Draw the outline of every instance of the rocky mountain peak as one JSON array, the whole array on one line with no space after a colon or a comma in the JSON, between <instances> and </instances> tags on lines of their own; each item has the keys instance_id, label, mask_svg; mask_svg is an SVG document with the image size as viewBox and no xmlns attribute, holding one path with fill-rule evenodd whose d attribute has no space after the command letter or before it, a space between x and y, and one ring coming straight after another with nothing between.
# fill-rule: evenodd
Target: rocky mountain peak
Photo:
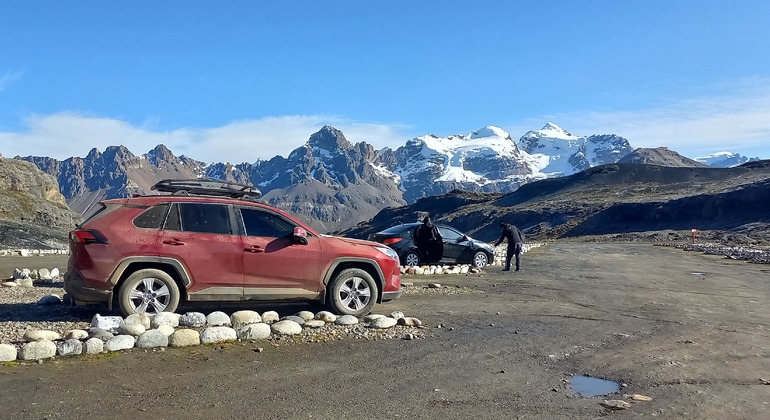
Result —
<instances>
[{"instance_id":1,"label":"rocky mountain peak","mask_svg":"<svg viewBox=\"0 0 770 420\"><path fill-rule=\"evenodd\" d=\"M156 166L160 166L162 162L166 162L173 163L179 160L165 145L160 144L148 152L146 156L148 160L152 165Z\"/></svg>"},{"instance_id":2,"label":"rocky mountain peak","mask_svg":"<svg viewBox=\"0 0 770 420\"><path fill-rule=\"evenodd\" d=\"M85 160L92 161L94 161L98 159L102 156L102 153L96 148L92 148L87 155L86 154Z\"/></svg>"},{"instance_id":3,"label":"rocky mountain peak","mask_svg":"<svg viewBox=\"0 0 770 420\"><path fill-rule=\"evenodd\" d=\"M571 136L571 134L562 128L558 125L552 122L547 122L540 131L552 131L569 136Z\"/></svg>"},{"instance_id":4,"label":"rocky mountain peak","mask_svg":"<svg viewBox=\"0 0 770 420\"><path fill-rule=\"evenodd\" d=\"M332 152L346 150L352 147L351 143L347 140L341 131L331 126L327 125L316 133L312 134L307 144L311 148L324 150Z\"/></svg>"}]
</instances>

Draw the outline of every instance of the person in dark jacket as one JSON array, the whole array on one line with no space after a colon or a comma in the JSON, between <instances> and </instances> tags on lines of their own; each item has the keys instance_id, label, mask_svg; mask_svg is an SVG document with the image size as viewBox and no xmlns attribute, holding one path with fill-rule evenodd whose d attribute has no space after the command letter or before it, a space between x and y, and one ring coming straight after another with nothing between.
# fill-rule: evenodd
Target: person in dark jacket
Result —
<instances>
[{"instance_id":1,"label":"person in dark jacket","mask_svg":"<svg viewBox=\"0 0 770 420\"><path fill-rule=\"evenodd\" d=\"M416 229L414 238L415 244L424 257L426 263L438 262L443 257L443 241L437 227L433 224L427 215L423 220L423 224Z\"/></svg>"},{"instance_id":2,"label":"person in dark jacket","mask_svg":"<svg viewBox=\"0 0 770 420\"><path fill-rule=\"evenodd\" d=\"M517 227L511 224L502 222L500 226L502 229L501 235L499 239L495 244L495 248L507 238L508 244L505 262L505 267L502 271L510 271L511 260L514 254L516 258L515 263L516 264L515 271L520 271L520 256L523 246L523 235Z\"/></svg>"}]
</instances>

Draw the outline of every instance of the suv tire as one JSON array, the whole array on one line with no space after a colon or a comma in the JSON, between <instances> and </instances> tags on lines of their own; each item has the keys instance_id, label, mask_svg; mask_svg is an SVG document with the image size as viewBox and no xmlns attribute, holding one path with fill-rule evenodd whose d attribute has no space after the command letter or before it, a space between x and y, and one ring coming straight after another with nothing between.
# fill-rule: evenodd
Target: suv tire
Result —
<instances>
[{"instance_id":1,"label":"suv tire","mask_svg":"<svg viewBox=\"0 0 770 420\"><path fill-rule=\"evenodd\" d=\"M144 313L173 312L177 309L180 299L180 291L174 279L167 273L158 269L141 269L130 275L120 287L119 296L119 303L122 313L126 316L137 313Z\"/></svg>"},{"instance_id":2,"label":"suv tire","mask_svg":"<svg viewBox=\"0 0 770 420\"><path fill-rule=\"evenodd\" d=\"M378 288L376 283L370 274L363 269L353 268L342 270L330 283L329 304L333 312L345 315L351 315L359 317L370 313L377 299L378 293Z\"/></svg>"}]
</instances>

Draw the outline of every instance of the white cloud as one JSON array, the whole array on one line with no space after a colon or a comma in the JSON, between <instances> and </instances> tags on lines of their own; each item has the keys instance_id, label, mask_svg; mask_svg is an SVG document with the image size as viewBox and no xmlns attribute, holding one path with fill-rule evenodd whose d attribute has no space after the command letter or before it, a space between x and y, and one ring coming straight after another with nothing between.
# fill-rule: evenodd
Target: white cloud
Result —
<instances>
[{"instance_id":1,"label":"white cloud","mask_svg":"<svg viewBox=\"0 0 770 420\"><path fill-rule=\"evenodd\" d=\"M46 116L35 115L25 119L26 131L16 133L0 132L0 153L7 157L32 155L53 157L61 160L74 156L84 157L93 147L103 152L108 146L123 145L135 154L144 154L159 144L164 144L176 154L207 162L227 161L233 163L252 162L258 159L268 159L278 155L286 156L294 149L306 143L311 135L327 124L340 129L351 142L365 141L379 148L386 146L397 147L404 144L407 138L400 133L404 126L386 124L357 122L334 116L319 115L266 117L261 119L238 121L218 128L183 128L167 131L153 129L154 123L150 122L138 127L117 119L103 118L74 113L60 113Z\"/></svg>"},{"instance_id":2,"label":"white cloud","mask_svg":"<svg viewBox=\"0 0 770 420\"><path fill-rule=\"evenodd\" d=\"M746 81L729 86L730 92L711 96L674 101L647 109L633 111L569 113L543 117L553 121L577 135L603 134L616 134L628 139L633 147L666 147L686 156L695 157L720 151L736 152L752 157L770 158L770 80L755 80L750 83Z\"/></svg>"},{"instance_id":3,"label":"white cloud","mask_svg":"<svg viewBox=\"0 0 770 420\"><path fill-rule=\"evenodd\" d=\"M23 75L23 71L8 71L1 75L0 76L0 92L4 91L8 86L20 80Z\"/></svg>"}]
</instances>

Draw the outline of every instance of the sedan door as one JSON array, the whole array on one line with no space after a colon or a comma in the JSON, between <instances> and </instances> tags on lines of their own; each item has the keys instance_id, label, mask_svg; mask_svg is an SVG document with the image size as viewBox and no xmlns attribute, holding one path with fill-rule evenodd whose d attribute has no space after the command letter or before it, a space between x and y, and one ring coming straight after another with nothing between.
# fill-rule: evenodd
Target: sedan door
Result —
<instances>
[{"instance_id":1,"label":"sedan door","mask_svg":"<svg viewBox=\"0 0 770 420\"><path fill-rule=\"evenodd\" d=\"M461 233L451 228L440 226L438 228L442 237L444 250L443 254L442 261L452 263L456 263L462 252L464 247L460 242L464 235Z\"/></svg>"}]
</instances>

